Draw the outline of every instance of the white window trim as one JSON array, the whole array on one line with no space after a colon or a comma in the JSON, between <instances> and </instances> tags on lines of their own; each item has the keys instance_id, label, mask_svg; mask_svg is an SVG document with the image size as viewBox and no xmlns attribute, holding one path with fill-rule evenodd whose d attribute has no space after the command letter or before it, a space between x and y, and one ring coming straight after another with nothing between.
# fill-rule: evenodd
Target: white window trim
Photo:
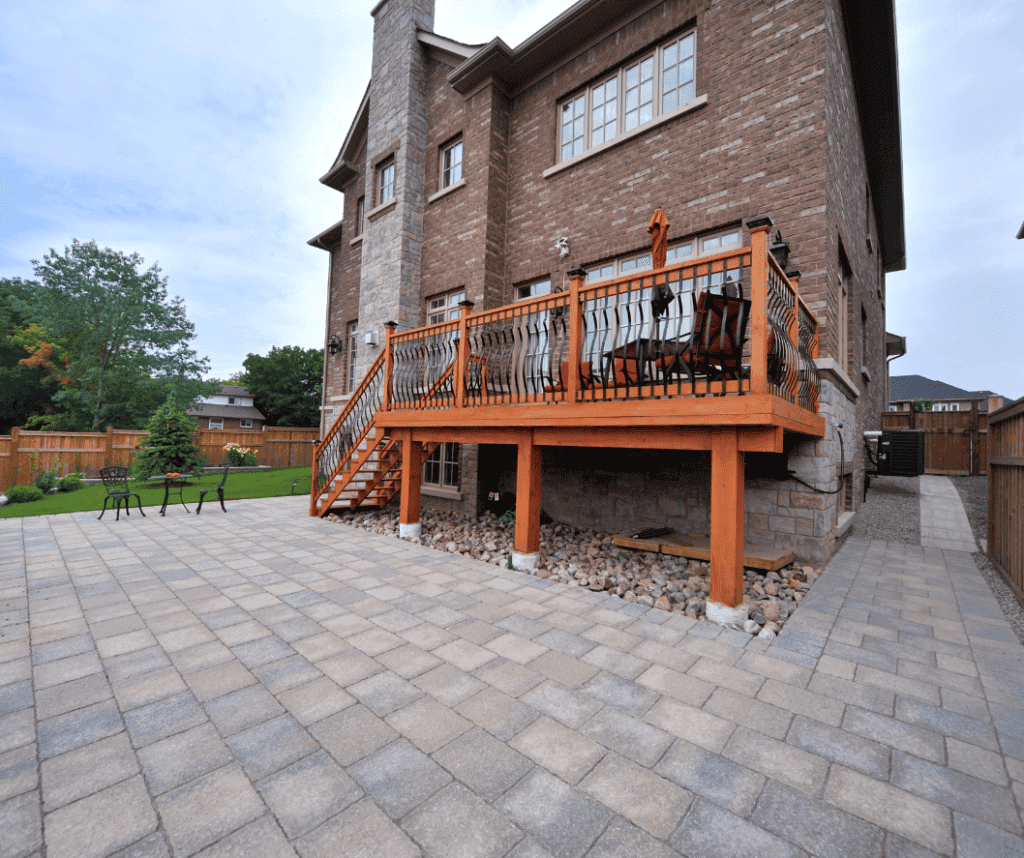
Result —
<instances>
[{"instance_id":1,"label":"white window trim","mask_svg":"<svg viewBox=\"0 0 1024 858\"><path fill-rule=\"evenodd\" d=\"M553 290L553 283L551 277L543 277L514 286L515 291L514 302L526 301L536 297L543 297L551 294ZM534 287L540 286L547 283L547 291L533 293ZM520 296L520 290L529 288L531 290L531 294L524 296Z\"/></svg>"},{"instance_id":2,"label":"white window trim","mask_svg":"<svg viewBox=\"0 0 1024 858\"><path fill-rule=\"evenodd\" d=\"M460 493L462 470L461 457L463 444L459 444L458 451L455 460L446 460L445 455L448 449L443 442L430 456L424 458L423 471L421 475L421 487L430 487L434 492L443 493L439 496L446 496L450 497L454 494ZM438 483L427 482L422 478L425 476L427 461L440 451L438 466ZM446 462L456 465L459 469L459 485L452 485L444 483Z\"/></svg>"},{"instance_id":3,"label":"white window trim","mask_svg":"<svg viewBox=\"0 0 1024 858\"><path fill-rule=\"evenodd\" d=\"M446 189L462 181L464 177L464 171L463 169L465 148L463 144L463 138L460 136L443 147L440 152L439 169L439 187ZM445 184L445 159L449 152L453 152L456 148L460 148L459 160L457 165L458 177L452 181Z\"/></svg>"},{"instance_id":4,"label":"white window trim","mask_svg":"<svg viewBox=\"0 0 1024 858\"><path fill-rule=\"evenodd\" d=\"M243 429L252 429L252 419L240 419L239 426Z\"/></svg>"},{"instance_id":5,"label":"white window trim","mask_svg":"<svg viewBox=\"0 0 1024 858\"><path fill-rule=\"evenodd\" d=\"M612 139L582 153L546 169L542 173L542 177L548 178L619 145L639 135L647 132L707 104L708 100L707 95L703 94L686 104L682 105L667 113L658 115L650 121L619 135Z\"/></svg>"},{"instance_id":6,"label":"white window trim","mask_svg":"<svg viewBox=\"0 0 1024 858\"><path fill-rule=\"evenodd\" d=\"M224 426L224 418L209 418L209 429L214 430L223 430Z\"/></svg>"},{"instance_id":7,"label":"white window trim","mask_svg":"<svg viewBox=\"0 0 1024 858\"><path fill-rule=\"evenodd\" d=\"M379 208L397 199L397 162L394 156L391 156L376 166L375 177L376 192L375 199L378 204L376 208ZM382 199L385 188L384 179L385 173L390 169L393 171L390 184L390 196L386 199Z\"/></svg>"},{"instance_id":8,"label":"white window trim","mask_svg":"<svg viewBox=\"0 0 1024 858\"><path fill-rule=\"evenodd\" d=\"M427 325L440 324L458 320L461 314L460 303L466 300L466 289L458 289L432 296L426 299L426 313ZM439 315L443 314L446 318L436 321L430 321L431 315ZM430 306L435 302L444 301L443 305L434 308Z\"/></svg>"}]
</instances>

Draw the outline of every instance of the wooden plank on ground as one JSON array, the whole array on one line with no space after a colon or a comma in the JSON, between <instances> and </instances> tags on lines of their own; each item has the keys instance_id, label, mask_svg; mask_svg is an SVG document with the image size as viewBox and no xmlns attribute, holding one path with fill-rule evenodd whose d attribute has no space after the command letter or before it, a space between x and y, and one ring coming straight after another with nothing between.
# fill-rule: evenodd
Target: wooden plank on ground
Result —
<instances>
[{"instance_id":1,"label":"wooden plank on ground","mask_svg":"<svg viewBox=\"0 0 1024 858\"><path fill-rule=\"evenodd\" d=\"M636 538L635 532L613 536L613 543L621 547L650 551L704 561L710 561L710 537L697 535L680 535L671 533L647 539ZM744 543L744 567L775 571L794 561L794 553L782 548Z\"/></svg>"}]
</instances>

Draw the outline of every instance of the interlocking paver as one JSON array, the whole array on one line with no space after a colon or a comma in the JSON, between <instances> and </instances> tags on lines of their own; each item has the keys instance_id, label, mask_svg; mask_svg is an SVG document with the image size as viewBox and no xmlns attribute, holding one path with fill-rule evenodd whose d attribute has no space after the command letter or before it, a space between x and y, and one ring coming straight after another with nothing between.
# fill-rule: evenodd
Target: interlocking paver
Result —
<instances>
[{"instance_id":1,"label":"interlocking paver","mask_svg":"<svg viewBox=\"0 0 1024 858\"><path fill-rule=\"evenodd\" d=\"M497 807L521 829L529 833L551 854L560 858L579 858L584 855L605 828L612 815L609 810L577 789L568 785L541 768L536 768L497 802Z\"/></svg>"},{"instance_id":2,"label":"interlocking paver","mask_svg":"<svg viewBox=\"0 0 1024 858\"><path fill-rule=\"evenodd\" d=\"M123 730L124 726L121 714L113 700L94 704L39 723L38 728L39 755L41 759L46 759L72 750Z\"/></svg>"},{"instance_id":3,"label":"interlocking paver","mask_svg":"<svg viewBox=\"0 0 1024 858\"><path fill-rule=\"evenodd\" d=\"M142 778L136 777L100 791L46 815L45 824L47 854L56 858L102 858L141 839L156 830L158 821Z\"/></svg>"},{"instance_id":4,"label":"interlocking paver","mask_svg":"<svg viewBox=\"0 0 1024 858\"><path fill-rule=\"evenodd\" d=\"M1024 654L969 558L849 539L797 609L777 643L543 580L307 517L302 498L236 502L229 531L215 518L122 519L116 529L85 514L29 522L46 536L38 545L18 520L0 522L0 533L28 562L0 565L0 583L22 580L0 646L0 852L17 829L19 855L39 851L40 809L58 814L129 783L144 784L165 825L115 850L118 858L188 856L498 854L512 858L576 855L799 854L926 858L953 848L966 856L1019 844L1024 796ZM107 735L89 718L116 711L127 727ZM689 809L658 810L672 796L684 796ZM96 548L77 549L91 527Z\"/></svg>"},{"instance_id":5,"label":"interlocking paver","mask_svg":"<svg viewBox=\"0 0 1024 858\"><path fill-rule=\"evenodd\" d=\"M390 817L397 820L404 816L452 780L451 775L406 740L399 739L348 768L348 772Z\"/></svg>"}]
</instances>

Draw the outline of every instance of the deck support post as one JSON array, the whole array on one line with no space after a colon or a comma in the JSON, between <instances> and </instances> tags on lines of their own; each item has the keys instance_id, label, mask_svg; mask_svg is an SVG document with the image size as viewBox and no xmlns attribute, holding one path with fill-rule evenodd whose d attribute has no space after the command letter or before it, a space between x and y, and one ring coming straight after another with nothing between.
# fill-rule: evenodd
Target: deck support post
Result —
<instances>
[{"instance_id":1,"label":"deck support post","mask_svg":"<svg viewBox=\"0 0 1024 858\"><path fill-rule=\"evenodd\" d=\"M529 572L535 569L539 559L540 543L540 518L542 483L542 448L534 444L533 431L527 431L518 442L516 498L516 513L514 547L512 558L513 568Z\"/></svg>"},{"instance_id":2,"label":"deck support post","mask_svg":"<svg viewBox=\"0 0 1024 858\"><path fill-rule=\"evenodd\" d=\"M412 430L404 430L398 433L402 455L401 479L400 518L399 534L401 538L411 537L418 538L421 534L422 526L420 521L423 451L421 442L412 440Z\"/></svg>"},{"instance_id":3,"label":"deck support post","mask_svg":"<svg viewBox=\"0 0 1024 858\"><path fill-rule=\"evenodd\" d=\"M744 556L744 455L739 446L739 434L737 428L724 428L713 431L711 446L710 565L710 595L707 607L708 619L721 623L742 623L748 616L747 607L743 604L744 586L743 562Z\"/></svg>"}]
</instances>

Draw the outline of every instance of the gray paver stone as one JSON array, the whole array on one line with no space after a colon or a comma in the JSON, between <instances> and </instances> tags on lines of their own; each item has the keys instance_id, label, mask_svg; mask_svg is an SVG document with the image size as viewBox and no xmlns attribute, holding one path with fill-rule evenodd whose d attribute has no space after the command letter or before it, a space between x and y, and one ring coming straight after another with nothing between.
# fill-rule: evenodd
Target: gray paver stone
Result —
<instances>
[{"instance_id":1,"label":"gray paver stone","mask_svg":"<svg viewBox=\"0 0 1024 858\"><path fill-rule=\"evenodd\" d=\"M356 704L311 726L310 732L341 766L349 766L399 737L396 731L360 704Z\"/></svg>"},{"instance_id":2,"label":"gray paver stone","mask_svg":"<svg viewBox=\"0 0 1024 858\"><path fill-rule=\"evenodd\" d=\"M49 812L126 779L139 772L139 765L126 733L122 732L71 751L42 761L41 772L45 810Z\"/></svg>"},{"instance_id":3,"label":"gray paver stone","mask_svg":"<svg viewBox=\"0 0 1024 858\"><path fill-rule=\"evenodd\" d=\"M1019 858L1024 852L1024 842L1019 835L1010 833L956 811L954 821L958 850L958 858Z\"/></svg>"},{"instance_id":4,"label":"gray paver stone","mask_svg":"<svg viewBox=\"0 0 1024 858\"><path fill-rule=\"evenodd\" d=\"M114 701L110 700L92 705L42 722L38 726L38 737L40 758L45 759L61 754L124 730L124 723Z\"/></svg>"},{"instance_id":5,"label":"gray paver stone","mask_svg":"<svg viewBox=\"0 0 1024 858\"><path fill-rule=\"evenodd\" d=\"M32 791L0 803L0 857L5 858L22 858L29 855L42 846L42 825L39 792Z\"/></svg>"},{"instance_id":6,"label":"gray paver stone","mask_svg":"<svg viewBox=\"0 0 1024 858\"><path fill-rule=\"evenodd\" d=\"M880 780L888 779L891 752L888 747L842 730L802 716L797 715L786 739L787 743Z\"/></svg>"},{"instance_id":7,"label":"gray paver stone","mask_svg":"<svg viewBox=\"0 0 1024 858\"><path fill-rule=\"evenodd\" d=\"M544 715L509 741L509 745L570 784L577 784L606 753L606 749L589 739L549 718Z\"/></svg>"},{"instance_id":8,"label":"gray paver stone","mask_svg":"<svg viewBox=\"0 0 1024 858\"><path fill-rule=\"evenodd\" d=\"M410 814L403 822L402 828L425 848L428 854L437 858L501 858L523 837L523 833L490 805L460 784L453 783L439 792Z\"/></svg>"},{"instance_id":9,"label":"gray paver stone","mask_svg":"<svg viewBox=\"0 0 1024 858\"><path fill-rule=\"evenodd\" d=\"M151 791L154 795L158 795L232 762L233 756L211 723L205 723L179 734L167 738L141 749L138 753L138 758L142 765Z\"/></svg>"},{"instance_id":10,"label":"gray paver stone","mask_svg":"<svg viewBox=\"0 0 1024 858\"><path fill-rule=\"evenodd\" d=\"M481 728L474 728L432 755L434 760L487 801L494 801L511 787L533 768L534 764L521 754L513 750Z\"/></svg>"},{"instance_id":11,"label":"gray paver stone","mask_svg":"<svg viewBox=\"0 0 1024 858\"><path fill-rule=\"evenodd\" d=\"M643 856L643 858L678 858L679 853L655 839L642 830L620 818L615 817L605 831L587 854L587 858L623 858L623 856Z\"/></svg>"},{"instance_id":12,"label":"gray paver stone","mask_svg":"<svg viewBox=\"0 0 1024 858\"><path fill-rule=\"evenodd\" d=\"M363 797L363 791L327 753L321 750L278 772L257 785L260 792L289 838L293 839L310 831Z\"/></svg>"},{"instance_id":13,"label":"gray paver stone","mask_svg":"<svg viewBox=\"0 0 1024 858\"><path fill-rule=\"evenodd\" d=\"M682 853L703 858L734 858L738 856L761 855L776 858L806 858L806 853L794 846L716 805L698 799L681 827L672 839L672 845Z\"/></svg>"},{"instance_id":14,"label":"gray paver stone","mask_svg":"<svg viewBox=\"0 0 1024 858\"><path fill-rule=\"evenodd\" d=\"M37 788L39 780L39 774L37 760L37 753L35 745L31 744L0 754L0 802Z\"/></svg>"},{"instance_id":15,"label":"gray paver stone","mask_svg":"<svg viewBox=\"0 0 1024 858\"><path fill-rule=\"evenodd\" d=\"M135 747L140 748L171 735L180 732L207 721L206 714L191 694L185 693L169 697L125 713L124 720Z\"/></svg>"},{"instance_id":16,"label":"gray paver stone","mask_svg":"<svg viewBox=\"0 0 1024 858\"><path fill-rule=\"evenodd\" d=\"M223 736L228 736L281 715L285 710L276 699L259 684L215 698L205 703L205 708L210 718Z\"/></svg>"},{"instance_id":17,"label":"gray paver stone","mask_svg":"<svg viewBox=\"0 0 1024 858\"><path fill-rule=\"evenodd\" d=\"M657 762L674 740L669 734L613 707L605 707L580 729L583 734L612 750L649 768Z\"/></svg>"},{"instance_id":18,"label":"gray paver stone","mask_svg":"<svg viewBox=\"0 0 1024 858\"><path fill-rule=\"evenodd\" d=\"M584 855L604 829L613 814L604 806L540 768L536 768L496 803L497 807L521 829L529 833L556 858L579 858Z\"/></svg>"},{"instance_id":19,"label":"gray paver stone","mask_svg":"<svg viewBox=\"0 0 1024 858\"><path fill-rule=\"evenodd\" d=\"M296 858L297 854L273 818L268 814L230 834L198 854L196 858Z\"/></svg>"},{"instance_id":20,"label":"gray paver stone","mask_svg":"<svg viewBox=\"0 0 1024 858\"><path fill-rule=\"evenodd\" d=\"M451 775L406 740L400 739L349 767L348 772L377 802L388 815L397 820L405 815L451 781Z\"/></svg>"},{"instance_id":21,"label":"gray paver stone","mask_svg":"<svg viewBox=\"0 0 1024 858\"><path fill-rule=\"evenodd\" d=\"M53 858L100 858L137 841L156 830L157 818L142 778L138 776L96 793L48 814L45 821L46 853Z\"/></svg>"},{"instance_id":22,"label":"gray paver stone","mask_svg":"<svg viewBox=\"0 0 1024 858\"><path fill-rule=\"evenodd\" d=\"M361 801L296 841L296 846L301 858L421 858L422 852L395 823L390 820L374 803L370 798Z\"/></svg>"},{"instance_id":23,"label":"gray paver stone","mask_svg":"<svg viewBox=\"0 0 1024 858\"><path fill-rule=\"evenodd\" d=\"M751 812L766 781L765 777L679 738L655 767L655 772L684 788L698 794L727 809L742 816L747 816Z\"/></svg>"},{"instance_id":24,"label":"gray paver stone","mask_svg":"<svg viewBox=\"0 0 1024 858\"><path fill-rule=\"evenodd\" d=\"M295 761L317 750L317 743L304 728L289 715L282 715L236 734L226 741L237 757L247 775L254 780L262 779Z\"/></svg>"}]
</instances>

